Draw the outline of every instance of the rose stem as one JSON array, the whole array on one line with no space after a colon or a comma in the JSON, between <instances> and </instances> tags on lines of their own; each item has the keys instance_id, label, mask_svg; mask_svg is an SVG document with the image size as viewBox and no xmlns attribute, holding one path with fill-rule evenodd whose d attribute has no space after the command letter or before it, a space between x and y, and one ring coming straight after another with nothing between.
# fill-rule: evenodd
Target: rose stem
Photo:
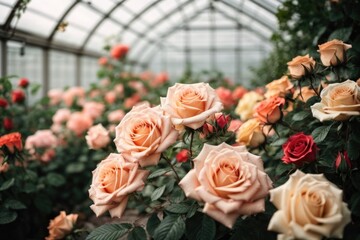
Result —
<instances>
[{"instance_id":1,"label":"rose stem","mask_svg":"<svg viewBox=\"0 0 360 240\"><path fill-rule=\"evenodd\" d=\"M192 151L192 147L194 135L195 131L193 130L191 130L190 143L189 149L190 159L191 166L193 169L194 165L194 164L192 160L192 155L193 157Z\"/></svg>"},{"instance_id":2,"label":"rose stem","mask_svg":"<svg viewBox=\"0 0 360 240\"><path fill-rule=\"evenodd\" d=\"M161 154L162 158L169 164L175 174L178 184L181 180L173 165L171 163L170 159L169 159L163 154Z\"/></svg>"},{"instance_id":3,"label":"rose stem","mask_svg":"<svg viewBox=\"0 0 360 240\"><path fill-rule=\"evenodd\" d=\"M313 85L313 81L314 80L310 79L310 85L311 87L319 98L321 98L319 93L318 92L314 87Z\"/></svg>"}]
</instances>

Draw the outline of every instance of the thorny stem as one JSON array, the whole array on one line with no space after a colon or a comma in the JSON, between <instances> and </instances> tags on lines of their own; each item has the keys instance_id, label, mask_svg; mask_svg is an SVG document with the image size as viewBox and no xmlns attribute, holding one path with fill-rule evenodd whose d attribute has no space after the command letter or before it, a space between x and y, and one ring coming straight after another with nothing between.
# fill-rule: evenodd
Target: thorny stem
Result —
<instances>
[{"instance_id":1,"label":"thorny stem","mask_svg":"<svg viewBox=\"0 0 360 240\"><path fill-rule=\"evenodd\" d=\"M173 165L171 163L170 159L169 159L163 154L161 155L164 160L169 164L173 171L175 175L177 182L179 183L181 180Z\"/></svg>"},{"instance_id":2,"label":"thorny stem","mask_svg":"<svg viewBox=\"0 0 360 240\"><path fill-rule=\"evenodd\" d=\"M321 98L320 95L313 85L313 82L311 78L310 83L310 85L311 87L319 98Z\"/></svg>"}]
</instances>

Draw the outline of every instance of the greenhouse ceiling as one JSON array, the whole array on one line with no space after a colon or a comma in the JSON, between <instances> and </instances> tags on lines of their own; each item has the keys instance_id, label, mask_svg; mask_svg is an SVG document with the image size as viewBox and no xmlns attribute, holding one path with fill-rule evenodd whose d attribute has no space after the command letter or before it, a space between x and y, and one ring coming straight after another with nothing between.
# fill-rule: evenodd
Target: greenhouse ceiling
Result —
<instances>
[{"instance_id":1,"label":"greenhouse ceiling","mask_svg":"<svg viewBox=\"0 0 360 240\"><path fill-rule=\"evenodd\" d=\"M107 41L111 43L121 42L130 46L131 50L128 57L131 64L143 69L156 64L159 69L170 68L177 65L181 60L183 66L194 63L202 67L204 58L210 67L221 69L221 64L226 65L229 58L239 65L244 62L244 58L251 63L256 56L263 56L271 50L269 39L271 35L277 28L277 22L275 14L282 1L268 0L228 0L220 1L198 0L194 1L178 0L85 0L81 1L65 0L31 0L27 5L25 12L18 19L16 14L22 7L23 0L0 0L0 39L17 41L23 44L58 50L84 56L98 57L104 54L103 48Z\"/></svg>"}]
</instances>

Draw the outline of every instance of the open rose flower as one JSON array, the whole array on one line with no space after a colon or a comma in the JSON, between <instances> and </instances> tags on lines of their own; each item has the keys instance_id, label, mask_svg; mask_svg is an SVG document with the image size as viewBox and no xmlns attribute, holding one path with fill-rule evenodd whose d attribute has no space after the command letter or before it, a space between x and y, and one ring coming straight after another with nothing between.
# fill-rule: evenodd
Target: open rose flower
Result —
<instances>
[{"instance_id":1,"label":"open rose flower","mask_svg":"<svg viewBox=\"0 0 360 240\"><path fill-rule=\"evenodd\" d=\"M319 48L318 52L320 53L320 59L324 66L335 66L339 64L344 62L346 59L345 51L346 51L352 47L351 45L343 43L344 42L339 40L335 39L318 46Z\"/></svg>"},{"instance_id":2,"label":"open rose flower","mask_svg":"<svg viewBox=\"0 0 360 240\"><path fill-rule=\"evenodd\" d=\"M109 132L100 124L99 124L90 128L85 137L87 143L90 149L100 149L107 146L110 142Z\"/></svg>"},{"instance_id":3,"label":"open rose flower","mask_svg":"<svg viewBox=\"0 0 360 240\"><path fill-rule=\"evenodd\" d=\"M83 107L83 113L87 114L88 115L93 119L95 119L101 116L105 109L105 107L103 103L95 102L86 102Z\"/></svg>"},{"instance_id":4,"label":"open rose flower","mask_svg":"<svg viewBox=\"0 0 360 240\"><path fill-rule=\"evenodd\" d=\"M218 98L216 94L214 89L210 87L208 83L182 84L176 83L174 86L169 88L167 94L167 98L161 98L161 106L163 110L169 114L174 125L178 126L179 130L182 126L186 126L193 129L197 129L201 127L205 122L208 117L212 116L216 113L221 111L223 107L221 102Z\"/></svg>"},{"instance_id":5,"label":"open rose flower","mask_svg":"<svg viewBox=\"0 0 360 240\"><path fill-rule=\"evenodd\" d=\"M282 108L285 103L285 99L280 97L272 97L270 98L265 100L259 103L255 109L255 113L254 116L264 123L268 123L273 124L280 120L282 116Z\"/></svg>"},{"instance_id":6,"label":"open rose flower","mask_svg":"<svg viewBox=\"0 0 360 240\"><path fill-rule=\"evenodd\" d=\"M293 163L297 165L301 165L306 162L311 162L315 160L317 156L318 148L311 135L306 135L303 133L298 133L293 135L292 135L282 147L284 152L284 155L282 159L284 163L288 164Z\"/></svg>"},{"instance_id":7,"label":"open rose flower","mask_svg":"<svg viewBox=\"0 0 360 240\"><path fill-rule=\"evenodd\" d=\"M314 68L316 63L314 59L307 54L308 55L302 56L298 56L292 59L293 60L287 63L290 74L293 78L298 79L304 76L308 73L310 73L312 72Z\"/></svg>"},{"instance_id":8,"label":"open rose flower","mask_svg":"<svg viewBox=\"0 0 360 240\"><path fill-rule=\"evenodd\" d=\"M56 105L60 103L63 97L63 90L59 89L52 89L48 91L47 95L50 100L50 105Z\"/></svg>"},{"instance_id":9,"label":"open rose flower","mask_svg":"<svg viewBox=\"0 0 360 240\"><path fill-rule=\"evenodd\" d=\"M125 115L125 112L123 110L119 109L113 111L108 114L108 121L112 123L118 123L122 120Z\"/></svg>"},{"instance_id":10,"label":"open rose flower","mask_svg":"<svg viewBox=\"0 0 360 240\"><path fill-rule=\"evenodd\" d=\"M19 132L15 132L13 133L7 134L0 137L0 147L6 146L8 150L13 154L16 148L18 151L21 151L23 147L22 144L21 134Z\"/></svg>"},{"instance_id":11,"label":"open rose flower","mask_svg":"<svg viewBox=\"0 0 360 240\"><path fill-rule=\"evenodd\" d=\"M129 47L127 45L123 44L120 44L113 46L110 52L111 57L115 59L120 59L124 58L127 54L129 50Z\"/></svg>"},{"instance_id":12,"label":"open rose flower","mask_svg":"<svg viewBox=\"0 0 360 240\"><path fill-rule=\"evenodd\" d=\"M294 85L290 82L287 76L284 76L279 79L273 81L269 83L265 86L267 90L265 94L266 99L267 98L274 97L285 97L286 94L290 92Z\"/></svg>"},{"instance_id":13,"label":"open rose flower","mask_svg":"<svg viewBox=\"0 0 360 240\"><path fill-rule=\"evenodd\" d=\"M93 121L91 117L88 115L84 113L80 112L76 112L72 113L66 125L67 128L72 131L78 136L82 135L83 133L93 125Z\"/></svg>"},{"instance_id":14,"label":"open rose flower","mask_svg":"<svg viewBox=\"0 0 360 240\"><path fill-rule=\"evenodd\" d=\"M81 104L85 97L85 89L81 87L71 87L62 94L62 99L66 106L71 107L76 99L78 104Z\"/></svg>"},{"instance_id":15,"label":"open rose flower","mask_svg":"<svg viewBox=\"0 0 360 240\"><path fill-rule=\"evenodd\" d=\"M347 80L347 81L340 83L329 84L325 89L323 89L320 95L321 97L321 102L313 105L311 109L313 116L321 121L331 120L342 121L349 119L352 116L356 116L360 115L360 88L355 82L351 80Z\"/></svg>"},{"instance_id":16,"label":"open rose flower","mask_svg":"<svg viewBox=\"0 0 360 240\"><path fill-rule=\"evenodd\" d=\"M141 191L144 185L144 181L149 173L148 171L139 169L139 165L130 161L125 160L121 154L110 154L105 160L101 161L93 172L92 182L89 191L89 197L93 200L94 204L89 207L95 212L96 216L99 216L103 214L107 211L109 211L112 217L121 217L126 207L129 194L136 191Z\"/></svg>"},{"instance_id":17,"label":"open rose flower","mask_svg":"<svg viewBox=\"0 0 360 240\"><path fill-rule=\"evenodd\" d=\"M342 238L344 227L351 221L350 212L346 204L342 200L342 191L329 181L321 174L305 174L298 170L291 175L289 180L284 184L270 191L271 201L278 210L271 218L268 228L269 230L279 232L278 239L296 239L319 240L324 237L331 238Z\"/></svg>"},{"instance_id":18,"label":"open rose flower","mask_svg":"<svg viewBox=\"0 0 360 240\"><path fill-rule=\"evenodd\" d=\"M25 144L25 149L27 149L32 156L32 159L39 159L44 162L49 162L55 155L55 148L58 144L58 140L51 130L39 130L34 133L36 134L31 135L26 139Z\"/></svg>"},{"instance_id":19,"label":"open rose flower","mask_svg":"<svg viewBox=\"0 0 360 240\"><path fill-rule=\"evenodd\" d=\"M66 108L61 108L63 109L58 109L54 115L53 114L52 120L54 124L61 124L65 122L69 119L71 115L71 111L70 110Z\"/></svg>"},{"instance_id":20,"label":"open rose flower","mask_svg":"<svg viewBox=\"0 0 360 240\"><path fill-rule=\"evenodd\" d=\"M50 221L50 223L48 227L49 232L49 236L44 239L49 240L54 240L63 239L72 231L77 220L78 216L77 214L72 214L66 215L65 211L61 211L59 215Z\"/></svg>"},{"instance_id":21,"label":"open rose flower","mask_svg":"<svg viewBox=\"0 0 360 240\"><path fill-rule=\"evenodd\" d=\"M250 91L252 92L245 93L241 99L240 99L238 104L235 110L235 113L239 115L242 121L245 121L253 117L255 107L258 103L264 99L264 97L260 94L254 91Z\"/></svg>"},{"instance_id":22,"label":"open rose flower","mask_svg":"<svg viewBox=\"0 0 360 240\"><path fill-rule=\"evenodd\" d=\"M293 98L295 99L299 99L300 101L307 102L307 100L316 95L315 91L311 88L307 86L303 86L305 87L301 87L301 91L299 88L295 90L294 95L293 93Z\"/></svg>"},{"instance_id":23,"label":"open rose flower","mask_svg":"<svg viewBox=\"0 0 360 240\"><path fill-rule=\"evenodd\" d=\"M215 90L217 95L218 96L222 103L225 108L229 108L233 106L235 102L233 99L231 90L224 87L219 87Z\"/></svg>"},{"instance_id":24,"label":"open rose flower","mask_svg":"<svg viewBox=\"0 0 360 240\"><path fill-rule=\"evenodd\" d=\"M265 202L264 198L272 187L272 183L268 175L264 172L263 163L259 156L254 155L248 152L244 146L235 147L222 143L221 145L213 146L205 144L202 150L194 160L195 167L183 178L179 184L187 196L196 200L206 202L203 211L211 217L228 227L232 228L237 218L241 215L249 215L265 211Z\"/></svg>"},{"instance_id":25,"label":"open rose flower","mask_svg":"<svg viewBox=\"0 0 360 240\"><path fill-rule=\"evenodd\" d=\"M130 112L128 112L116 128L116 137L114 141L116 145L118 152L122 153L124 157L134 162L137 162L142 166L156 165L160 159L160 154L176 141L178 134L176 130L173 127L169 116L165 115L159 106L152 108L147 104L134 107Z\"/></svg>"},{"instance_id":26,"label":"open rose flower","mask_svg":"<svg viewBox=\"0 0 360 240\"><path fill-rule=\"evenodd\" d=\"M257 147L262 144L265 140L265 137L263 133L262 128L263 127L261 121L256 118L254 118L247 121L241 125L237 132L236 136L236 140L239 144L248 146L253 147Z\"/></svg>"}]
</instances>

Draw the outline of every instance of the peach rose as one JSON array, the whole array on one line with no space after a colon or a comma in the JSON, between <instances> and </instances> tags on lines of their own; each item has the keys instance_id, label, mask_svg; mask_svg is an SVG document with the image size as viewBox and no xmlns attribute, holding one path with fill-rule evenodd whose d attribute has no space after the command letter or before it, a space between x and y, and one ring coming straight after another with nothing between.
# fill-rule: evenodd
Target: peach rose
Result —
<instances>
[{"instance_id":1,"label":"peach rose","mask_svg":"<svg viewBox=\"0 0 360 240\"><path fill-rule=\"evenodd\" d=\"M163 73L159 73L153 80L152 82L151 80L151 86L155 87L161 85L165 83L169 80L169 77L167 73L165 72L161 72Z\"/></svg>"},{"instance_id":2,"label":"peach rose","mask_svg":"<svg viewBox=\"0 0 360 240\"><path fill-rule=\"evenodd\" d=\"M243 123L243 122L237 119L233 119L235 120L231 120L228 128L227 131L231 132L235 132L240 128Z\"/></svg>"},{"instance_id":3,"label":"peach rose","mask_svg":"<svg viewBox=\"0 0 360 240\"><path fill-rule=\"evenodd\" d=\"M86 136L85 137L87 143L90 149L100 149L107 146L110 142L109 132L101 125L103 124L99 124L94 126L89 129Z\"/></svg>"},{"instance_id":4,"label":"peach rose","mask_svg":"<svg viewBox=\"0 0 360 240\"><path fill-rule=\"evenodd\" d=\"M129 50L129 47L127 45L123 44L120 44L113 46L110 52L111 57L115 59L120 59L124 58L127 54Z\"/></svg>"},{"instance_id":5,"label":"peach rose","mask_svg":"<svg viewBox=\"0 0 360 240\"><path fill-rule=\"evenodd\" d=\"M98 64L101 66L103 66L107 65L108 61L107 57L100 57L98 60Z\"/></svg>"},{"instance_id":6,"label":"peach rose","mask_svg":"<svg viewBox=\"0 0 360 240\"><path fill-rule=\"evenodd\" d=\"M78 101L78 103L80 103L84 100L85 96L85 92L84 88L80 87L72 87L63 93L62 97L65 104L65 105L69 107L72 106L73 103L76 98Z\"/></svg>"},{"instance_id":7,"label":"peach rose","mask_svg":"<svg viewBox=\"0 0 360 240\"><path fill-rule=\"evenodd\" d=\"M281 109L285 103L285 99L284 98L276 97L272 97L270 98L265 100L259 103L259 105L255 108L255 112L254 116L260 118L258 119L264 123L271 123L271 124L275 123L279 120L280 120L282 116L282 112Z\"/></svg>"},{"instance_id":8,"label":"peach rose","mask_svg":"<svg viewBox=\"0 0 360 240\"><path fill-rule=\"evenodd\" d=\"M240 100L235 110L235 113L239 115L241 120L244 121L245 121L253 117L254 111L254 109L257 103L263 100L264 98L263 96L253 91L251 91L249 92L244 94L244 95Z\"/></svg>"},{"instance_id":9,"label":"peach rose","mask_svg":"<svg viewBox=\"0 0 360 240\"><path fill-rule=\"evenodd\" d=\"M265 86L267 90L264 96L267 98L274 97L285 97L286 94L291 91L294 85L290 82L287 76L284 76L279 79L273 81Z\"/></svg>"},{"instance_id":10,"label":"peach rose","mask_svg":"<svg viewBox=\"0 0 360 240\"><path fill-rule=\"evenodd\" d=\"M236 137L236 142L240 143L240 144L252 147L257 147L262 144L265 140L265 137L262 130L262 125L261 121L256 118L254 118L249 120L242 124L240 128L238 129Z\"/></svg>"},{"instance_id":11,"label":"peach rose","mask_svg":"<svg viewBox=\"0 0 360 240\"><path fill-rule=\"evenodd\" d=\"M67 128L72 131L78 136L79 136L82 134L93 125L93 121L91 117L89 115L79 112L75 112L73 113L72 113L66 125Z\"/></svg>"},{"instance_id":12,"label":"peach rose","mask_svg":"<svg viewBox=\"0 0 360 240\"><path fill-rule=\"evenodd\" d=\"M236 102L244 96L244 93L245 95L248 91L247 89L241 86L237 86L239 87L236 87L234 91L232 93L232 97L235 102Z\"/></svg>"},{"instance_id":13,"label":"peach rose","mask_svg":"<svg viewBox=\"0 0 360 240\"><path fill-rule=\"evenodd\" d=\"M207 118L222 110L223 107L221 102L218 98L216 94L214 89L210 87L208 83L184 84L176 83L174 86L169 88L167 94L167 98L161 98L161 106L164 111L171 116L172 123L175 125L182 126L186 126L193 129L197 129L201 127L205 122Z\"/></svg>"},{"instance_id":14,"label":"peach rose","mask_svg":"<svg viewBox=\"0 0 360 240\"><path fill-rule=\"evenodd\" d=\"M125 112L123 110L119 109L120 110L115 110L109 113L108 116L108 121L112 123L118 123L122 120L125 115Z\"/></svg>"},{"instance_id":15,"label":"peach rose","mask_svg":"<svg viewBox=\"0 0 360 240\"><path fill-rule=\"evenodd\" d=\"M270 191L270 200L278 210L271 218L268 228L269 230L279 232L278 239L298 239L319 240L324 237L329 238L342 238L344 227L351 221L350 212L347 207L347 204L342 201L342 191L326 179L323 174L305 174L298 170L292 174L286 183Z\"/></svg>"},{"instance_id":16,"label":"peach rose","mask_svg":"<svg viewBox=\"0 0 360 240\"><path fill-rule=\"evenodd\" d=\"M205 144L198 156L194 160L195 167L183 178L179 184L184 191L186 196L206 203L202 211L231 229L239 215L249 215L265 211L265 201L264 199L272 187L272 183L270 179L264 171L263 164L261 158L248 152L244 146L233 147L223 142L221 145L215 146Z\"/></svg>"},{"instance_id":17,"label":"peach rose","mask_svg":"<svg viewBox=\"0 0 360 240\"><path fill-rule=\"evenodd\" d=\"M31 135L26 139L25 144L25 149L27 149L32 156L33 159L39 159L44 162L48 162L55 156L55 152L54 150L55 148L58 144L58 140L51 130L39 130L34 133L36 134ZM41 152L41 154L39 153L37 152ZM43 151L38 151L41 150Z\"/></svg>"},{"instance_id":18,"label":"peach rose","mask_svg":"<svg viewBox=\"0 0 360 240\"><path fill-rule=\"evenodd\" d=\"M232 92L230 90L223 87L220 87L215 90L215 91L217 95L221 101L223 105L225 108L229 108L234 105L235 101L234 103L232 96Z\"/></svg>"},{"instance_id":19,"label":"peach rose","mask_svg":"<svg viewBox=\"0 0 360 240\"><path fill-rule=\"evenodd\" d=\"M120 96L122 96L124 92L124 88L123 84L116 84L114 87L114 91Z\"/></svg>"},{"instance_id":20,"label":"peach rose","mask_svg":"<svg viewBox=\"0 0 360 240\"><path fill-rule=\"evenodd\" d=\"M70 110L66 108L61 108L63 109L58 109L52 118L53 123L56 124L61 124L65 122L69 119L71 115L71 111Z\"/></svg>"},{"instance_id":21,"label":"peach rose","mask_svg":"<svg viewBox=\"0 0 360 240\"><path fill-rule=\"evenodd\" d=\"M346 58L345 51L346 51L352 47L352 45L346 44L339 40L335 39L317 46L319 47L318 53L319 52L320 53L320 57L322 62L324 66L335 66L339 64L344 62Z\"/></svg>"},{"instance_id":22,"label":"peach rose","mask_svg":"<svg viewBox=\"0 0 360 240\"><path fill-rule=\"evenodd\" d=\"M93 119L95 119L101 116L103 113L105 109L105 107L103 103L97 102L85 102L83 106L83 113L88 115Z\"/></svg>"},{"instance_id":23,"label":"peach rose","mask_svg":"<svg viewBox=\"0 0 360 240\"><path fill-rule=\"evenodd\" d=\"M138 103L139 103L141 99L140 95L136 94L133 95L129 98L125 99L124 103L124 107L128 109L133 107L134 106Z\"/></svg>"},{"instance_id":24,"label":"peach rose","mask_svg":"<svg viewBox=\"0 0 360 240\"><path fill-rule=\"evenodd\" d=\"M301 92L300 89L299 88L295 90L294 95L293 93L293 98L295 99L299 99L300 101L307 102L307 100L316 95L315 91L311 88L307 86L303 86L305 87L301 87ZM301 96L300 94L301 93Z\"/></svg>"},{"instance_id":25,"label":"peach rose","mask_svg":"<svg viewBox=\"0 0 360 240\"><path fill-rule=\"evenodd\" d=\"M164 115L163 111L159 107L150 108L148 104L145 104L135 107L129 112L125 116L116 128L116 137L114 141L117 148L118 152L122 153L125 158L138 163L142 166L156 165L160 158L161 153L176 141L178 134L176 130L173 127L169 116Z\"/></svg>"},{"instance_id":26,"label":"peach rose","mask_svg":"<svg viewBox=\"0 0 360 240\"><path fill-rule=\"evenodd\" d=\"M115 91L110 91L106 93L104 99L105 97L105 101L109 104L111 104L115 103L116 99L117 99L117 95Z\"/></svg>"},{"instance_id":27,"label":"peach rose","mask_svg":"<svg viewBox=\"0 0 360 240\"><path fill-rule=\"evenodd\" d=\"M50 101L50 105L56 105L60 103L62 99L63 95L63 90L59 89L52 89L48 91L47 96L49 97Z\"/></svg>"},{"instance_id":28,"label":"peach rose","mask_svg":"<svg viewBox=\"0 0 360 240\"><path fill-rule=\"evenodd\" d=\"M308 73L310 73L312 72L314 68L316 63L314 59L307 54L308 55L302 56L298 56L292 59L293 60L287 63L290 74L293 78L298 79L304 76Z\"/></svg>"},{"instance_id":29,"label":"peach rose","mask_svg":"<svg viewBox=\"0 0 360 240\"><path fill-rule=\"evenodd\" d=\"M120 218L125 210L129 194L136 191L141 191L144 185L144 181L148 175L149 171L139 169L139 164L128 161L120 154L114 154L112 153L104 160L99 163L93 172L93 176L89 191L89 197L93 200L94 204L89 207L99 216L109 210L111 217L116 217Z\"/></svg>"},{"instance_id":30,"label":"peach rose","mask_svg":"<svg viewBox=\"0 0 360 240\"><path fill-rule=\"evenodd\" d=\"M321 121L332 120L341 121L349 119L352 116L356 116L360 115L360 88L357 83L351 80L346 80L345 82L339 83L330 84L324 89L322 91L320 95L321 97L321 103L315 103L311 108L313 116Z\"/></svg>"},{"instance_id":31,"label":"peach rose","mask_svg":"<svg viewBox=\"0 0 360 240\"><path fill-rule=\"evenodd\" d=\"M45 238L47 239L45 240L51 240L64 239L72 230L77 220L78 216L78 214L72 214L66 215L65 211L61 211L59 215L50 221L50 223L48 227L49 231L49 236Z\"/></svg>"}]
</instances>

